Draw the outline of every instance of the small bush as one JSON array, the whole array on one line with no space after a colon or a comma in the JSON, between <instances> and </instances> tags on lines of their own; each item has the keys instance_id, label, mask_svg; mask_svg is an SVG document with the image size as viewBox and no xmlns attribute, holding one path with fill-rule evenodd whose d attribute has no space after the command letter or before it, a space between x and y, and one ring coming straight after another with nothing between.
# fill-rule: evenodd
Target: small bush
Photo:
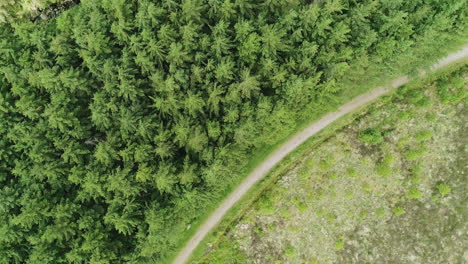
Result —
<instances>
[{"instance_id":1,"label":"small bush","mask_svg":"<svg viewBox=\"0 0 468 264\"><path fill-rule=\"evenodd\" d=\"M294 247L290 245L291 246L288 246L285 250L285 254L286 256L291 258L292 257L296 256L296 251Z\"/></svg>"},{"instance_id":2,"label":"small bush","mask_svg":"<svg viewBox=\"0 0 468 264\"><path fill-rule=\"evenodd\" d=\"M304 180L308 179L309 177L310 179L311 174L310 169L306 166L301 167L298 171L297 176L298 174L299 179Z\"/></svg>"},{"instance_id":3,"label":"small bush","mask_svg":"<svg viewBox=\"0 0 468 264\"><path fill-rule=\"evenodd\" d=\"M404 148L407 144L411 142L411 139L409 138L403 138L399 140L397 144L397 147L401 149L402 148Z\"/></svg>"},{"instance_id":4,"label":"small bush","mask_svg":"<svg viewBox=\"0 0 468 264\"><path fill-rule=\"evenodd\" d=\"M372 190L372 186L370 184L366 183L365 184L364 183L362 187L363 189L363 190L367 192L371 192Z\"/></svg>"},{"instance_id":5,"label":"small bush","mask_svg":"<svg viewBox=\"0 0 468 264\"><path fill-rule=\"evenodd\" d=\"M376 171L379 176L383 176L386 177L390 176L392 172L391 165L393 162L394 161L394 157L389 154L387 154L382 161L376 165Z\"/></svg>"},{"instance_id":6,"label":"small bush","mask_svg":"<svg viewBox=\"0 0 468 264\"><path fill-rule=\"evenodd\" d=\"M263 229L259 226L255 226L253 229L254 232L260 237L262 237L264 233Z\"/></svg>"},{"instance_id":7,"label":"small bush","mask_svg":"<svg viewBox=\"0 0 468 264\"><path fill-rule=\"evenodd\" d=\"M421 178L422 177L415 175L411 177L411 183L414 184L419 184L421 182Z\"/></svg>"},{"instance_id":8,"label":"small bush","mask_svg":"<svg viewBox=\"0 0 468 264\"><path fill-rule=\"evenodd\" d=\"M425 117L427 121L432 122L436 121L437 117L434 113L427 113L425 116Z\"/></svg>"},{"instance_id":9,"label":"small bush","mask_svg":"<svg viewBox=\"0 0 468 264\"><path fill-rule=\"evenodd\" d=\"M423 141L431 139L433 137L433 133L434 132L426 130L428 131L422 131L417 133L415 137L417 141Z\"/></svg>"},{"instance_id":10,"label":"small bush","mask_svg":"<svg viewBox=\"0 0 468 264\"><path fill-rule=\"evenodd\" d=\"M331 165L335 162L335 157L332 155L328 155L326 158L327 163Z\"/></svg>"},{"instance_id":11,"label":"small bush","mask_svg":"<svg viewBox=\"0 0 468 264\"><path fill-rule=\"evenodd\" d=\"M334 173L329 173L328 176L329 179L334 180L338 178L338 177L337 173L333 172Z\"/></svg>"},{"instance_id":12,"label":"small bush","mask_svg":"<svg viewBox=\"0 0 468 264\"><path fill-rule=\"evenodd\" d=\"M334 249L341 250L344 248L344 244L343 240L339 239L341 240L336 241L334 245L335 247L336 248Z\"/></svg>"},{"instance_id":13,"label":"small bush","mask_svg":"<svg viewBox=\"0 0 468 264\"><path fill-rule=\"evenodd\" d=\"M269 224L267 228L269 232L272 232L276 230L277 229L277 225L273 224Z\"/></svg>"},{"instance_id":14,"label":"small bush","mask_svg":"<svg viewBox=\"0 0 468 264\"><path fill-rule=\"evenodd\" d=\"M331 166L334 162L334 157L330 155L331 156L328 156L324 159L320 160L320 162L318 164L319 168L324 171L328 171L331 167Z\"/></svg>"},{"instance_id":15,"label":"small bush","mask_svg":"<svg viewBox=\"0 0 468 264\"><path fill-rule=\"evenodd\" d=\"M259 210L264 214L273 214L274 212L274 208L273 203L269 197L265 196L263 196L259 201L257 205Z\"/></svg>"},{"instance_id":16,"label":"small bush","mask_svg":"<svg viewBox=\"0 0 468 264\"><path fill-rule=\"evenodd\" d=\"M331 213L327 214L326 218L329 223L332 223L336 221L337 220L337 216L335 214Z\"/></svg>"},{"instance_id":17,"label":"small bush","mask_svg":"<svg viewBox=\"0 0 468 264\"><path fill-rule=\"evenodd\" d=\"M438 83L437 88L437 92L442 103L445 104L456 104L463 100L468 94L467 90L464 88L465 84L464 79L460 77L458 78L452 78L449 80L443 81Z\"/></svg>"},{"instance_id":18,"label":"small bush","mask_svg":"<svg viewBox=\"0 0 468 264\"><path fill-rule=\"evenodd\" d=\"M440 194L444 196L449 194L451 192L451 188L446 184L442 183L438 185L437 184L437 188Z\"/></svg>"},{"instance_id":19,"label":"small bush","mask_svg":"<svg viewBox=\"0 0 468 264\"><path fill-rule=\"evenodd\" d=\"M307 204L298 200L296 200L295 203L296 206L299 211L302 212L306 211L308 207Z\"/></svg>"},{"instance_id":20,"label":"small bush","mask_svg":"<svg viewBox=\"0 0 468 264\"><path fill-rule=\"evenodd\" d=\"M431 103L430 99L424 95L424 91L420 89L412 89L410 90L409 90L406 96L408 97L406 97L410 103L418 106L423 107L430 105Z\"/></svg>"},{"instance_id":21,"label":"small bush","mask_svg":"<svg viewBox=\"0 0 468 264\"><path fill-rule=\"evenodd\" d=\"M412 113L407 111L402 111L404 112L401 112L398 114L398 118L403 121L405 121L411 119L412 115Z\"/></svg>"},{"instance_id":22,"label":"small bush","mask_svg":"<svg viewBox=\"0 0 468 264\"><path fill-rule=\"evenodd\" d=\"M423 173L423 169L421 165L420 164L416 164L414 167L410 168L410 171L413 176L418 176L422 174Z\"/></svg>"},{"instance_id":23,"label":"small bush","mask_svg":"<svg viewBox=\"0 0 468 264\"><path fill-rule=\"evenodd\" d=\"M351 168L347 168L347 172L346 172L349 177L355 177L357 176L357 172L355 168L349 167Z\"/></svg>"},{"instance_id":24,"label":"small bush","mask_svg":"<svg viewBox=\"0 0 468 264\"><path fill-rule=\"evenodd\" d=\"M403 208L399 207L395 207L394 209L393 207L393 211L392 209L394 215L396 216L400 216L401 215L405 213L403 212L405 212Z\"/></svg>"},{"instance_id":25,"label":"small bush","mask_svg":"<svg viewBox=\"0 0 468 264\"><path fill-rule=\"evenodd\" d=\"M386 163L378 163L376 167L376 171L379 176L387 177L390 176L392 171L390 165Z\"/></svg>"},{"instance_id":26,"label":"small bush","mask_svg":"<svg viewBox=\"0 0 468 264\"><path fill-rule=\"evenodd\" d=\"M359 138L362 142L367 143L372 145L376 145L382 143L383 141L382 131L375 129L371 128L363 131L359 134Z\"/></svg>"},{"instance_id":27,"label":"small bush","mask_svg":"<svg viewBox=\"0 0 468 264\"><path fill-rule=\"evenodd\" d=\"M405 154L406 158L411 161L413 161L423 156L427 151L428 150L426 146L422 145L418 147L418 148L406 151Z\"/></svg>"},{"instance_id":28,"label":"small bush","mask_svg":"<svg viewBox=\"0 0 468 264\"><path fill-rule=\"evenodd\" d=\"M388 129L390 130L385 130L383 133L383 137L387 137L391 135L392 131L392 129Z\"/></svg>"},{"instance_id":29,"label":"small bush","mask_svg":"<svg viewBox=\"0 0 468 264\"><path fill-rule=\"evenodd\" d=\"M325 160L320 160L318 164L319 168L324 171L327 171L328 170L330 166L328 164Z\"/></svg>"},{"instance_id":30,"label":"small bush","mask_svg":"<svg viewBox=\"0 0 468 264\"><path fill-rule=\"evenodd\" d=\"M316 215L319 217L320 217L324 216L327 212L327 211L323 209L320 209L316 211Z\"/></svg>"},{"instance_id":31,"label":"small bush","mask_svg":"<svg viewBox=\"0 0 468 264\"><path fill-rule=\"evenodd\" d=\"M427 96L424 97L416 103L417 106L422 107L427 107L431 105L432 103L432 102L429 97L425 97Z\"/></svg>"},{"instance_id":32,"label":"small bush","mask_svg":"<svg viewBox=\"0 0 468 264\"><path fill-rule=\"evenodd\" d=\"M408 190L407 197L410 199L420 199L422 197L422 193L417 187L413 186L411 188L410 186L409 192Z\"/></svg>"}]
</instances>

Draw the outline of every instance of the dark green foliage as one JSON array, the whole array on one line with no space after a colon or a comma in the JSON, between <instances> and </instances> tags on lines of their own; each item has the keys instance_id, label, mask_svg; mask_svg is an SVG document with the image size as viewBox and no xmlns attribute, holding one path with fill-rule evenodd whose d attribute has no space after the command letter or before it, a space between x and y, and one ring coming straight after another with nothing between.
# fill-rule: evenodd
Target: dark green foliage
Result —
<instances>
[{"instance_id":1,"label":"dark green foliage","mask_svg":"<svg viewBox=\"0 0 468 264\"><path fill-rule=\"evenodd\" d=\"M412 113L408 111L403 111L398 114L400 115L398 115L400 120L407 120L411 119L412 115Z\"/></svg>"},{"instance_id":2,"label":"dark green foliage","mask_svg":"<svg viewBox=\"0 0 468 264\"><path fill-rule=\"evenodd\" d=\"M365 79L366 71L380 65L380 70L406 56L414 68L415 51L424 47L432 49L465 34L467 4L456 1L316 1L241 1L166 0L162 1L82 0L80 4L51 21L22 21L1 25L0 31L0 263L156 263L179 245L186 227L221 198L224 191L235 181L254 150L266 144L274 144L293 130L297 120L333 108L344 89L340 81ZM373 144L383 141L381 132L373 131L365 134Z\"/></svg>"},{"instance_id":3,"label":"dark green foliage","mask_svg":"<svg viewBox=\"0 0 468 264\"><path fill-rule=\"evenodd\" d=\"M416 89L411 89L404 95L406 96L409 103L414 104L421 107L429 106L431 102L430 103L430 99L426 96L424 95L424 91Z\"/></svg>"},{"instance_id":4,"label":"dark green foliage","mask_svg":"<svg viewBox=\"0 0 468 264\"><path fill-rule=\"evenodd\" d=\"M371 128L369 128L359 133L359 139L363 142L373 145L376 145L381 143L382 141L383 143L383 136L381 131L377 129Z\"/></svg>"},{"instance_id":5,"label":"dark green foliage","mask_svg":"<svg viewBox=\"0 0 468 264\"><path fill-rule=\"evenodd\" d=\"M456 104L463 100L468 94L467 90L465 88L465 80L461 77L455 77L451 79L446 79L441 81L437 83L437 91L439 96L442 103L447 104Z\"/></svg>"},{"instance_id":6,"label":"dark green foliage","mask_svg":"<svg viewBox=\"0 0 468 264\"><path fill-rule=\"evenodd\" d=\"M392 174L392 170L391 166L394 160L394 157L389 154L387 154L382 160L382 161L376 164L376 171L378 175L386 177L390 176Z\"/></svg>"},{"instance_id":7,"label":"dark green foliage","mask_svg":"<svg viewBox=\"0 0 468 264\"><path fill-rule=\"evenodd\" d=\"M444 196L449 194L451 192L451 188L446 184L445 183L441 183L437 185L437 189L440 194Z\"/></svg>"},{"instance_id":8,"label":"dark green foliage","mask_svg":"<svg viewBox=\"0 0 468 264\"><path fill-rule=\"evenodd\" d=\"M421 131L416 134L415 137L417 141L425 141L430 139L434 136L433 135L432 131L425 130L427 131Z\"/></svg>"}]
</instances>

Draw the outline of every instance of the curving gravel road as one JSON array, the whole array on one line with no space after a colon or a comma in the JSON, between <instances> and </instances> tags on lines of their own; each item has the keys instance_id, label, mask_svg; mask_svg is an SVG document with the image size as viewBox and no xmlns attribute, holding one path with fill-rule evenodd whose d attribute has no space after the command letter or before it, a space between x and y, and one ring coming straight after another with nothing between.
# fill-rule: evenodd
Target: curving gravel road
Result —
<instances>
[{"instance_id":1,"label":"curving gravel road","mask_svg":"<svg viewBox=\"0 0 468 264\"><path fill-rule=\"evenodd\" d=\"M353 111L371 101L385 94L391 90L409 82L408 77L401 77L392 81L390 87L379 87L357 97L343 105L335 112L328 113L319 120L309 125L309 126L286 142L257 167L219 206L205 222L200 226L195 234L180 252L173 262L173 264L182 264L187 261L193 251L203 239L221 220L226 213L252 186L266 175L270 169L271 169L287 155L298 146L328 125L344 115ZM443 67L463 59L468 58L468 45L466 45L460 50L450 54L431 67L432 71Z\"/></svg>"}]
</instances>

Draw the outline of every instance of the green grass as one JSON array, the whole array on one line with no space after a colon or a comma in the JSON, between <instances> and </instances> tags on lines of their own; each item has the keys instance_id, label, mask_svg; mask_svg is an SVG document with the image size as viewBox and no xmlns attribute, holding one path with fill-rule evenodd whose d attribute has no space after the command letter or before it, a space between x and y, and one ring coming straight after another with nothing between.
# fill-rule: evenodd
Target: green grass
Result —
<instances>
[{"instance_id":1,"label":"green grass","mask_svg":"<svg viewBox=\"0 0 468 264\"><path fill-rule=\"evenodd\" d=\"M350 124L357 118L364 115L370 108L364 107L359 110L342 118L328 127L299 147L270 172L269 175L253 187L233 209L226 215L221 223L200 245L193 254L192 260L197 259L203 262L203 256L206 250L206 243L209 241L214 243L214 249L224 233L230 229L242 216L261 195L264 192L272 187L280 176L296 165L299 160L310 152L310 149L312 149L344 127ZM455 70L467 62L465 61L448 67L438 71L425 78L421 78L417 79L405 87L416 87L431 82L441 76ZM386 103L391 97L387 96L373 103L373 108ZM393 209L393 214L398 215L402 215L404 211L401 207L397 207ZM255 165L264 159L256 159L256 163L251 165ZM416 190L413 194L418 197ZM253 169L255 166L251 166Z\"/></svg>"}]
</instances>

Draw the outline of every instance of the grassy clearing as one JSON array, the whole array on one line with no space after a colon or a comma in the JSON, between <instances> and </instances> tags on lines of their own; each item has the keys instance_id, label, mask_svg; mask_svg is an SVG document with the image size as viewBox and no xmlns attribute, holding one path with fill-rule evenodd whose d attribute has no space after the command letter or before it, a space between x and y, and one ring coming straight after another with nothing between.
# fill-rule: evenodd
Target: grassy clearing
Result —
<instances>
[{"instance_id":1,"label":"grassy clearing","mask_svg":"<svg viewBox=\"0 0 468 264\"><path fill-rule=\"evenodd\" d=\"M378 242L378 235L367 237L363 236L373 227L371 234L380 234L386 242L383 230L391 230L395 240L405 240L412 236L402 238L398 228L404 222L419 223L414 219L425 215L428 206L436 211L448 205L449 212L461 198L454 190L460 180L449 171L443 171L447 164L454 163L454 171L458 168L455 161L461 156L459 148L456 152L461 119L464 115L460 101L465 90L450 91L448 81L439 81L437 85L422 83L431 82L458 67L454 66L449 69L406 87L394 96L392 104L382 104L385 100L380 102L381 107L374 106L368 114L327 140L317 148L317 143L354 118L349 116L303 146L287 159L236 208L230 214L222 226L211 236L216 238L213 246L208 248L211 253L199 258L207 249L202 247L195 253L195 262L210 263L246 263L255 259L261 263L273 263L277 261L288 263L301 263L308 261L332 262L345 260L349 262L356 253L361 257L354 261L391 260L398 252L391 253L391 242L381 243L382 248L373 255L363 253L368 246ZM278 185L265 192L251 209L248 205L257 200L259 192L269 188L280 175L281 179ZM230 230L226 236L221 236L231 223L235 223L239 214L243 214L241 221ZM408 231L424 229L424 225L407 225ZM439 255L449 258L458 254L460 249ZM424 257L408 254L399 255L407 260ZM416 243L425 253L430 243ZM441 218L433 221L442 225L448 224ZM425 89L409 89L421 86ZM438 232L431 232L434 237ZM284 172L293 165L291 170ZM414 236L420 237L423 233Z\"/></svg>"}]
</instances>

